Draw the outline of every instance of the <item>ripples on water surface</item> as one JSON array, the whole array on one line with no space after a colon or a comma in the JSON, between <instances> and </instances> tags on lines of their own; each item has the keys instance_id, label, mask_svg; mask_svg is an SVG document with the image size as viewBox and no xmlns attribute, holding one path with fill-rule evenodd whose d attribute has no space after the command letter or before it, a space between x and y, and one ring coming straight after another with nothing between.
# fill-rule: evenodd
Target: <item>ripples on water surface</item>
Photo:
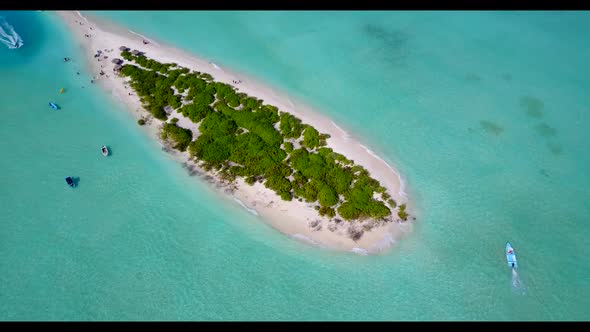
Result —
<instances>
[{"instance_id":1,"label":"ripples on water surface","mask_svg":"<svg viewBox=\"0 0 590 332\"><path fill-rule=\"evenodd\" d=\"M589 176L589 75L587 63L590 47L584 34L590 21L587 13L501 12L105 12L100 15L126 24L132 30L197 53L219 64L261 78L318 107L346 131L362 137L365 145L400 170L421 213L413 233L386 256L361 256L320 251L278 234L230 199L219 197L167 157L108 96L85 85L91 75L82 69L80 55L61 24L50 12L0 12L26 43L18 50L0 47L1 80L0 181L0 271L0 317L5 320L86 319L359 320L579 320L588 318L588 256ZM506 267L503 247L508 239L519 253L518 277L527 293L513 293L511 272ZM81 177L79 187L72 191L62 180L68 175ZM114 152L108 159L100 156L101 145L108 144ZM50 99L63 107L57 113L46 106ZM74 59L69 64L60 60L66 55Z\"/></svg>"}]
</instances>

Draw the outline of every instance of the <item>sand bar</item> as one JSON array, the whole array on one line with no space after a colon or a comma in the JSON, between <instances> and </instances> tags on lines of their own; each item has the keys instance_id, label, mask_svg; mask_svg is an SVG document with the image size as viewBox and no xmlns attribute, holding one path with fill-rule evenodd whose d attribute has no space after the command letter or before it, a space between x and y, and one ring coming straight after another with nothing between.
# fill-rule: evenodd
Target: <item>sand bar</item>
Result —
<instances>
[{"instance_id":1,"label":"sand bar","mask_svg":"<svg viewBox=\"0 0 590 332\"><path fill-rule=\"evenodd\" d=\"M304 104L250 78L193 55L137 34L106 20L82 16L78 11L58 11L59 15L67 25L87 57L86 62L95 79L94 84L103 88L126 107L137 119L144 118L150 113L144 110L138 97L126 83L126 79L114 74L111 59L120 57L119 46L124 46L144 52L146 56L163 63L176 63L183 67L211 74L216 81L236 86L238 91L264 100L264 102L278 107L280 111L291 113L319 131L330 135L327 141L328 147L367 169L373 177L381 183L398 203L406 203L410 212L412 205L408 202L404 189L404 184L398 172L333 122L328 118ZM263 220L281 232L294 238L323 248L350 251L360 254L370 254L384 252L406 232L411 230L411 222L401 222L394 211L388 222L374 223L371 229L360 223L351 228L351 224L345 221L337 223L319 215L312 204L295 200L284 201L273 191L264 187L262 183L256 183L252 186L245 184L241 178L231 185L224 184L211 177L206 177L207 172L198 168L190 159L188 153L170 151L173 156L206 179ZM162 122L156 119L149 119L145 127L152 136L159 137L158 132ZM178 114L178 125L192 130L196 137L197 126L188 119ZM362 237L354 242L350 237L351 230L362 231ZM102 51L99 58L94 57L98 50ZM237 85L233 81L241 81Z\"/></svg>"}]
</instances>

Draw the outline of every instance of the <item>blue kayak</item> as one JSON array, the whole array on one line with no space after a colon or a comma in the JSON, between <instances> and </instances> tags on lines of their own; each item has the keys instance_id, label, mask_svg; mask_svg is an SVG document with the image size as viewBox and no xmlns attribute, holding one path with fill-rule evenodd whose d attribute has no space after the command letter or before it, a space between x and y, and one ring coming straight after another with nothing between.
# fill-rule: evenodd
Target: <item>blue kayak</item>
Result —
<instances>
[{"instance_id":1,"label":"blue kayak","mask_svg":"<svg viewBox=\"0 0 590 332\"><path fill-rule=\"evenodd\" d=\"M506 245L506 253L507 263L509 267L517 268L518 267L517 263L517 259L514 250L509 242L507 242Z\"/></svg>"},{"instance_id":2,"label":"blue kayak","mask_svg":"<svg viewBox=\"0 0 590 332\"><path fill-rule=\"evenodd\" d=\"M49 105L52 109L57 110L59 109L59 106L56 104L52 102L49 102Z\"/></svg>"}]
</instances>

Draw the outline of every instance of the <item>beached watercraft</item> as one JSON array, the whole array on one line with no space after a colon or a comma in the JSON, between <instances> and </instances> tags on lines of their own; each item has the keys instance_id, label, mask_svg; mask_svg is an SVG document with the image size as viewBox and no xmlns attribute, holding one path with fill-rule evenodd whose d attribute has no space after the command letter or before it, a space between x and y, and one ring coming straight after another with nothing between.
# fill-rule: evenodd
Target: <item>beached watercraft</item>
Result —
<instances>
[{"instance_id":1,"label":"beached watercraft","mask_svg":"<svg viewBox=\"0 0 590 332\"><path fill-rule=\"evenodd\" d=\"M52 109L57 110L59 109L59 106L56 104L52 102L49 102L49 105Z\"/></svg>"},{"instance_id":2,"label":"beached watercraft","mask_svg":"<svg viewBox=\"0 0 590 332\"><path fill-rule=\"evenodd\" d=\"M65 178L67 184L71 187L75 187L75 184L72 178L68 176L68 177Z\"/></svg>"},{"instance_id":3,"label":"beached watercraft","mask_svg":"<svg viewBox=\"0 0 590 332\"><path fill-rule=\"evenodd\" d=\"M107 147L104 144L101 149L101 151L103 155L103 156L107 157L109 155L109 151Z\"/></svg>"},{"instance_id":4,"label":"beached watercraft","mask_svg":"<svg viewBox=\"0 0 590 332\"><path fill-rule=\"evenodd\" d=\"M509 242L507 242L506 245L506 256L507 262L509 267L516 268L517 268L517 261L514 249L513 248Z\"/></svg>"}]
</instances>

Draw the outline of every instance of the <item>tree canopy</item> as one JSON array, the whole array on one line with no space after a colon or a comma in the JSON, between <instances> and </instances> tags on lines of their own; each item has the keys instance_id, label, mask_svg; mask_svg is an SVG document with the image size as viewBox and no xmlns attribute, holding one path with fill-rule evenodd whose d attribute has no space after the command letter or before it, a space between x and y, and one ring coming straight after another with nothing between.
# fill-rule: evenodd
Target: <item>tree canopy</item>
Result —
<instances>
[{"instance_id":1,"label":"tree canopy","mask_svg":"<svg viewBox=\"0 0 590 332\"><path fill-rule=\"evenodd\" d=\"M170 64L160 63L143 55L135 56L124 50L120 55L130 62L122 67L120 74L129 78L130 86L142 100L145 109L158 119L167 120L166 108L170 107L199 126L199 136L194 140L191 130L177 126L177 120L164 124L161 133L162 138L173 142L175 149L189 152L190 156L219 171L223 178L243 177L248 184L253 184L259 179L263 181L264 186L274 191L284 200L301 199L311 203L317 202L318 214L330 217L339 216L347 220L370 218L382 218L390 215L391 211L385 203L395 210L396 205L377 180L373 179L364 168L325 146L329 135L320 133L310 125L304 124L296 117L258 99L236 91L232 85L214 81L211 75ZM400 205L399 218L406 219L405 205ZM374 193L381 193L381 199L374 198ZM296 148L292 142L297 142L300 147Z\"/></svg>"}]
</instances>

